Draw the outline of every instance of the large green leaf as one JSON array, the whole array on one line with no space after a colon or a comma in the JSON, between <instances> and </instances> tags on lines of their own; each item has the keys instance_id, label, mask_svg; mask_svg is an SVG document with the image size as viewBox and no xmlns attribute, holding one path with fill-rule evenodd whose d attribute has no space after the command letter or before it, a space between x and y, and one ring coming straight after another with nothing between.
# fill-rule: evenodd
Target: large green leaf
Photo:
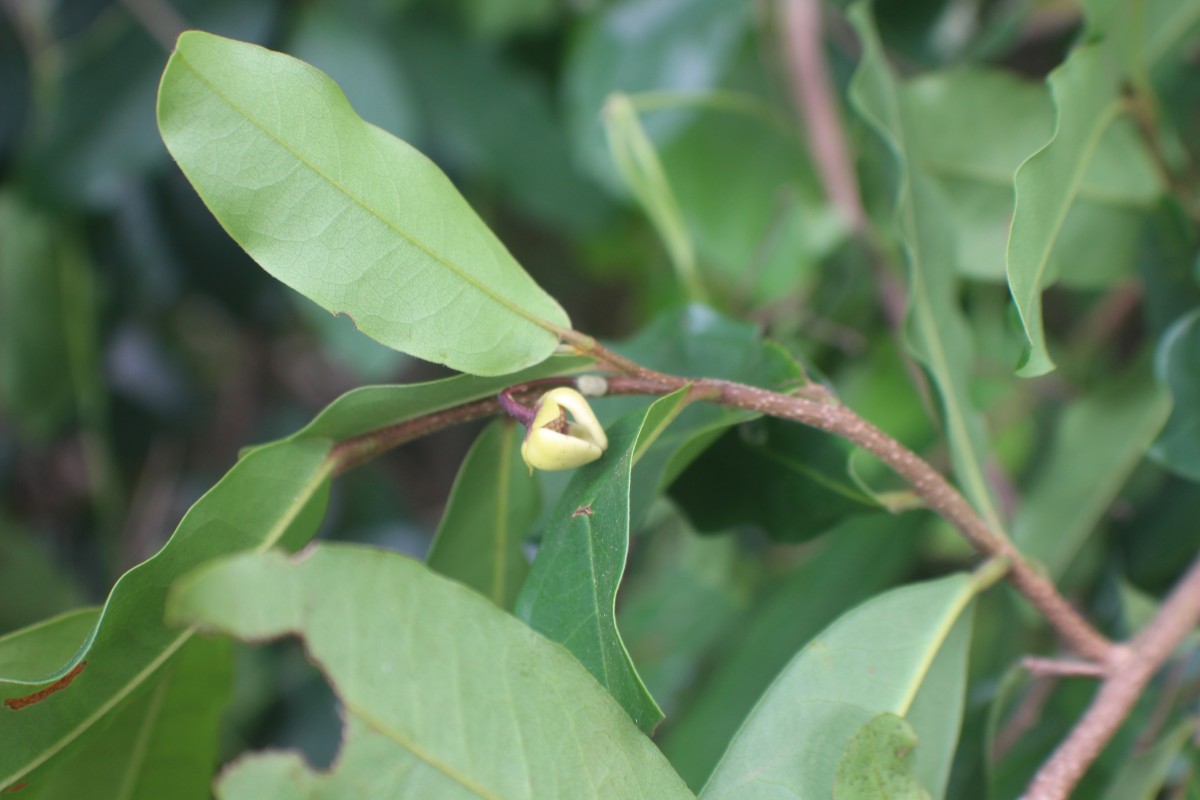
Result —
<instances>
[{"instance_id":1,"label":"large green leaf","mask_svg":"<svg viewBox=\"0 0 1200 800\"><path fill-rule=\"evenodd\" d=\"M211 782L217 763L220 721L232 684L231 649L227 641L196 637L188 642L173 661L142 689L114 710L103 735L68 753L59 768L22 788L20 796L25 800L160 800L167 797L183 800L204 800L211 797Z\"/></svg>"},{"instance_id":2,"label":"large green leaf","mask_svg":"<svg viewBox=\"0 0 1200 800\"><path fill-rule=\"evenodd\" d=\"M1173 762L1196 731L1196 721L1188 720L1179 724L1162 737L1153 747L1134 755L1125 762L1111 782L1101 800L1152 800L1159 797L1165 783L1168 779Z\"/></svg>"},{"instance_id":3,"label":"large green leaf","mask_svg":"<svg viewBox=\"0 0 1200 800\"><path fill-rule=\"evenodd\" d=\"M1164 425L1171 408L1170 395L1151 379L1147 370L1137 370L1072 404L1058 421L1051 449L1035 476L1013 524L1013 540L1027 556L1042 561L1052 576L1061 576L1095 528Z\"/></svg>"},{"instance_id":4,"label":"large green leaf","mask_svg":"<svg viewBox=\"0 0 1200 800\"><path fill-rule=\"evenodd\" d=\"M1042 321L1041 298L1043 289L1054 282L1051 258L1071 206L1078 195L1084 175L1106 130L1122 110L1119 92L1120 75L1103 46L1087 45L1076 48L1048 78L1058 111L1054 137L1021 165L1014 178L1016 199L1007 251L1007 272L1011 291L1023 324L1029 349L1019 368L1018 375L1037 376L1055 368L1047 348Z\"/></svg>"},{"instance_id":5,"label":"large green leaf","mask_svg":"<svg viewBox=\"0 0 1200 800\"><path fill-rule=\"evenodd\" d=\"M955 234L945 199L933 181L912 167L915 162L911 113L904 107L896 78L886 60L867 2L857 2L849 15L863 43L863 55L850 87L851 102L889 146L897 162L899 175L896 215L897 235L905 250L909 273L909 305L905 327L909 347L930 373L940 395L946 433L956 475L968 498L997 530L1000 522L982 469L987 450L984 425L971 404L969 381L973 364L972 335L959 304L953 245Z\"/></svg>"},{"instance_id":6,"label":"large green leaf","mask_svg":"<svg viewBox=\"0 0 1200 800\"><path fill-rule=\"evenodd\" d=\"M690 786L697 790L705 783L725 747L768 686L799 649L845 611L902 580L914 562L917 534L923 515L911 514L901 517L880 514L853 518L828 535L807 546L809 556L783 580L766 583L749 609L731 626L725 646L713 656L714 667L701 677L691 702L669 719L659 740L665 753Z\"/></svg>"},{"instance_id":7,"label":"large green leaf","mask_svg":"<svg viewBox=\"0 0 1200 800\"><path fill-rule=\"evenodd\" d=\"M617 629L615 605L617 592L625 569L630 529L630 487L633 464L683 408L687 389L659 399L644 410L625 416L608 430L609 446L603 458L578 470L554 510L528 578L516 602L516 613L534 629L566 647L607 688L640 728L650 732L663 716L639 677Z\"/></svg>"},{"instance_id":8,"label":"large green leaf","mask_svg":"<svg viewBox=\"0 0 1200 800\"><path fill-rule=\"evenodd\" d=\"M1085 13L1086 32L1089 36L1103 39L1117 56L1125 73L1143 86L1152 69L1192 35L1200 24L1200 2L1192 0L1080 0Z\"/></svg>"},{"instance_id":9,"label":"large green leaf","mask_svg":"<svg viewBox=\"0 0 1200 800\"><path fill-rule=\"evenodd\" d=\"M217 789L221 800L338 797L419 797L458 798L556 796L576 798L685 798L691 796L655 747L571 656L475 593L400 555L358 547L324 545L291 560L279 552L238 557L202 568L177 584L168 610L172 619L253 640L298 635L344 705L348 725L342 752L332 771L315 773L295 755L269 754L246 758L224 775Z\"/></svg>"},{"instance_id":10,"label":"large green leaf","mask_svg":"<svg viewBox=\"0 0 1200 800\"><path fill-rule=\"evenodd\" d=\"M34 703L0 706L0 787L41 779L37 770L76 743L99 732L125 700L157 679L158 673L191 638L192 630L174 630L163 625L162 614L168 587L179 575L216 556L284 544L295 548L312 537L322 517L329 484L331 442L322 438L283 442L258 449L241 460L227 475L191 508L168 543L157 555L125 574L113 589L93 630L73 647L74 657L52 662L61 668L53 672L46 659L33 653L0 676L0 696L7 700L42 697ZM60 628L52 625L53 639L46 643L39 634L17 637L22 647L33 652L50 645L62 659Z\"/></svg>"},{"instance_id":11,"label":"large green leaf","mask_svg":"<svg viewBox=\"0 0 1200 800\"><path fill-rule=\"evenodd\" d=\"M396 349L470 373L485 375L509 373L544 360L557 346L558 332L570 324L560 306L533 282L437 167L410 146L360 119L335 84L318 70L280 53L198 32L182 35L163 75L159 98L159 127L169 150L223 228L269 273L332 312L350 316L362 332Z\"/></svg>"},{"instance_id":12,"label":"large green leaf","mask_svg":"<svg viewBox=\"0 0 1200 800\"><path fill-rule=\"evenodd\" d=\"M999 70L974 67L926 74L905 84L901 94L913 128L912 146L920 168L937 181L949 199L958 241L956 264L961 275L988 281L1006 281L1005 254L1014 205L1013 178L1022 162L1053 136L1054 107L1046 87ZM1085 287L1105 286L1129 273L1134 263L1142 217L1160 193L1160 180L1133 127L1120 120L1105 132L1084 172L1047 267L1063 285Z\"/></svg>"},{"instance_id":13,"label":"large green leaf","mask_svg":"<svg viewBox=\"0 0 1200 800\"><path fill-rule=\"evenodd\" d=\"M430 568L480 591L503 609L511 609L529 570L529 564L522 548L538 514L540 499L538 484L526 468L520 454L523 430L511 420L498 420L487 427L466 456L456 479L445 511L426 560Z\"/></svg>"},{"instance_id":14,"label":"large green leaf","mask_svg":"<svg viewBox=\"0 0 1200 800\"><path fill-rule=\"evenodd\" d=\"M806 646L768 689L735 737L700 796L706 800L721 798L763 798L784 796L825 800L832 796L840 759L859 729L884 712L908 719L921 739L937 743L928 750L917 748L915 774L933 795L940 795L949 771L962 710L962 690L970 632L970 614L965 613L979 587L976 579L961 574L888 592L849 612ZM941 715L935 719L923 710L920 721L909 717L927 684L941 702ZM931 675L944 675L935 662L946 658L948 671L960 676L950 689L934 684ZM943 730L951 727L955 734L947 741ZM922 726L934 725L929 737Z\"/></svg>"},{"instance_id":15,"label":"large green leaf","mask_svg":"<svg viewBox=\"0 0 1200 800\"><path fill-rule=\"evenodd\" d=\"M1195 481L1200 481L1200 309L1183 316L1162 336L1156 355L1156 371L1158 380L1169 388L1174 400L1174 410L1162 435L1154 445L1152 454L1162 464L1177 474Z\"/></svg>"}]
</instances>

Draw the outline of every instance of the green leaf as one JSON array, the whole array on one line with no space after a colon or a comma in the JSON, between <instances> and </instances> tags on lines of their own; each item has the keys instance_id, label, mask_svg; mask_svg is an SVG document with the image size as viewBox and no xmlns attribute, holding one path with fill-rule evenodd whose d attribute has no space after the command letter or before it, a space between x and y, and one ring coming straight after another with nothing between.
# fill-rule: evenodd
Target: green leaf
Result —
<instances>
[{"instance_id":1,"label":"green leaf","mask_svg":"<svg viewBox=\"0 0 1200 800\"><path fill-rule=\"evenodd\" d=\"M1158 797L1170 775L1171 766L1196 731L1197 723L1193 718L1179 724L1162 737L1154 746L1143 752L1137 753L1123 763L1100 800L1153 800Z\"/></svg>"},{"instance_id":2,"label":"green leaf","mask_svg":"<svg viewBox=\"0 0 1200 800\"><path fill-rule=\"evenodd\" d=\"M309 656L328 679L346 710L348 735L332 771L315 773L295 755L268 754L245 758L223 776L216 794L223 800L336 797L522 797L534 792L572 798L685 798L691 796L654 746L570 655L500 610L480 595L403 556L360 547L323 545L292 559L278 552L237 557L199 569L174 587L169 613L172 620L255 640L301 635Z\"/></svg>"},{"instance_id":3,"label":"green leaf","mask_svg":"<svg viewBox=\"0 0 1200 800\"><path fill-rule=\"evenodd\" d=\"M27 698L72 675L74 680L40 700L15 710L11 705L0 706L0 788L41 778L37 770L74 744L98 732L125 700L155 680L162 667L189 641L194 631L169 629L161 621L167 589L179 575L215 557L247 550L261 550L280 544L297 548L313 535L323 515L329 487L331 442L321 439L282 442L257 449L243 459L189 510L169 542L152 558L126 573L116 584L93 630L73 647L74 657L53 662L61 668L48 674L45 659L26 658L26 667L0 673L0 698ZM44 646L36 632L22 638L22 645L30 650ZM62 657L58 625L50 628L55 637L48 644Z\"/></svg>"},{"instance_id":4,"label":"green leaf","mask_svg":"<svg viewBox=\"0 0 1200 800\"><path fill-rule=\"evenodd\" d=\"M903 105L897 82L885 58L867 3L858 1L852 8L849 16L863 43L863 55L850 87L850 102L890 147L900 172L896 211L897 234L905 250L909 273L909 302L905 335L910 349L930 373L940 396L945 428L956 476L969 499L995 530L1001 527L982 468L987 452L985 427L970 401L969 382L974 358L971 332L959 304L953 251L954 233L946 202L935 184L912 166L916 161L913 149L913 124Z\"/></svg>"},{"instance_id":5,"label":"green leaf","mask_svg":"<svg viewBox=\"0 0 1200 800\"><path fill-rule=\"evenodd\" d=\"M1100 39L1119 57L1125 74L1144 85L1152 69L1180 45L1184 44L1200 24L1200 2L1191 0L1080 0L1085 13L1086 32L1091 38Z\"/></svg>"},{"instance_id":6,"label":"green leaf","mask_svg":"<svg viewBox=\"0 0 1200 800\"><path fill-rule=\"evenodd\" d=\"M584 371L593 363L589 358L555 356L540 364L518 373L492 378L464 375L423 383L361 387L345 393L324 409L309 423L289 438L293 440L315 438L343 440L472 401L494 396L507 387L517 383Z\"/></svg>"},{"instance_id":7,"label":"green leaf","mask_svg":"<svg viewBox=\"0 0 1200 800\"><path fill-rule=\"evenodd\" d=\"M1102 387L1068 407L1057 423L1049 454L1039 467L1013 524L1013 540L1025 555L1043 562L1052 577L1060 577L1101 520L1167 420L1172 405L1167 392L1140 369Z\"/></svg>"},{"instance_id":8,"label":"green leaf","mask_svg":"<svg viewBox=\"0 0 1200 800\"><path fill-rule=\"evenodd\" d=\"M830 534L806 546L810 555L786 578L766 584L746 614L730 629L726 646L717 655L712 670L702 675L691 703L672 717L661 738L661 747L690 786L699 791L722 755L722 751L766 689L801 647L845 611L900 581L913 564L916 538L923 515L911 514L901 517L879 514L852 518Z\"/></svg>"},{"instance_id":9,"label":"green leaf","mask_svg":"<svg viewBox=\"0 0 1200 800\"><path fill-rule=\"evenodd\" d=\"M1071 206L1078 195L1084 175L1106 130L1121 112L1119 77L1104 47L1087 45L1075 48L1064 63L1047 78L1058 109L1054 136L1022 164L1015 176L1015 203L1007 251L1007 271L1010 288L1024 327L1029 349L1017 372L1029 378L1055 369L1044 336L1041 305L1041 292L1055 281L1051 258Z\"/></svg>"},{"instance_id":10,"label":"green leaf","mask_svg":"<svg viewBox=\"0 0 1200 800\"><path fill-rule=\"evenodd\" d=\"M890 591L849 612L806 646L771 685L734 738L700 796L704 799L773 797L786 790L796 798L826 799L833 796L838 760L860 728L885 711L906 718L930 676L933 663L946 653L957 672L965 671L970 619L966 611L979 587L971 576L962 574ZM948 752L933 752L927 762L920 748L917 754L917 774L925 784L937 778L943 786L954 747ZM950 691L942 695L945 716L936 727L952 722L956 734L961 721L962 693L946 704ZM923 741L926 732L910 719ZM931 686L940 695L944 689Z\"/></svg>"},{"instance_id":11,"label":"green leaf","mask_svg":"<svg viewBox=\"0 0 1200 800\"><path fill-rule=\"evenodd\" d=\"M643 127L637 111L627 95L618 92L608 96L603 113L606 137L615 166L624 183L639 203L663 242L679 280L692 302L707 302L708 293L698 271L695 249L657 150Z\"/></svg>"},{"instance_id":12,"label":"green leaf","mask_svg":"<svg viewBox=\"0 0 1200 800\"><path fill-rule=\"evenodd\" d=\"M1161 436L1154 444L1151 453L1155 459L1176 474L1194 481L1200 481L1200 370L1196 369L1200 361L1200 308L1179 319L1161 338L1156 355L1155 368L1157 379L1169 389L1174 401L1174 409Z\"/></svg>"},{"instance_id":13,"label":"green leaf","mask_svg":"<svg viewBox=\"0 0 1200 800\"><path fill-rule=\"evenodd\" d=\"M554 510L529 576L516 602L516 614L535 630L567 647L612 695L642 730L650 732L664 716L638 676L617 628L615 604L628 553L630 526L630 486L633 465L682 409L688 390L684 389L659 399L642 411L625 416L608 430L609 447L601 459L577 470Z\"/></svg>"},{"instance_id":14,"label":"green leaf","mask_svg":"<svg viewBox=\"0 0 1200 800\"><path fill-rule=\"evenodd\" d=\"M477 590L503 609L511 609L530 568L522 547L537 517L540 503L538 484L526 468L520 453L522 430L511 420L497 420L487 427L466 455L454 484L445 511L426 560L430 568Z\"/></svg>"},{"instance_id":15,"label":"green leaf","mask_svg":"<svg viewBox=\"0 0 1200 800\"><path fill-rule=\"evenodd\" d=\"M833 796L840 800L929 800L930 796L912 773L912 757L918 742L913 728L903 719L891 713L883 713L874 718L853 735L838 767Z\"/></svg>"},{"instance_id":16,"label":"green leaf","mask_svg":"<svg viewBox=\"0 0 1200 800\"><path fill-rule=\"evenodd\" d=\"M558 345L558 332L570 325L563 310L527 275L436 166L410 146L358 118L337 86L318 70L280 53L198 32L183 33L163 75L159 98L159 124L165 144L210 210L231 236L269 273L332 312L350 316L362 332L396 349L473 374L498 376L544 361Z\"/></svg>"},{"instance_id":17,"label":"green leaf","mask_svg":"<svg viewBox=\"0 0 1200 800\"><path fill-rule=\"evenodd\" d=\"M726 434L704 452L672 486L671 493L701 531L713 532L748 523L760 526L773 541L802 542L833 528L848 516L878 511L881 506L847 480L842 479L851 448L843 442L822 432L787 421L770 418L746 422Z\"/></svg>"},{"instance_id":18,"label":"green leaf","mask_svg":"<svg viewBox=\"0 0 1200 800\"><path fill-rule=\"evenodd\" d=\"M996 282L1007 281L1005 257L1014 204L1013 177L1025 159L1052 138L1055 112L1047 87L999 70L973 67L925 74L904 85L901 96L913 129L911 140L918 168L932 177L947 196L958 239L956 269L966 277ZM1119 119L1102 136L1086 169L1057 239L1047 271L1056 275L1060 284L1076 287L1107 286L1129 273L1134 262L1144 213L1161 193L1161 181L1133 126Z\"/></svg>"},{"instance_id":19,"label":"green leaf","mask_svg":"<svg viewBox=\"0 0 1200 800\"><path fill-rule=\"evenodd\" d=\"M57 770L28 784L19 793L23 800L156 800L168 797L183 800L204 800L211 797L211 781L217 764L220 722L232 685L231 649L227 641L193 638L181 649L177 657L146 686L114 710L102 736L91 739L84 747L70 751Z\"/></svg>"},{"instance_id":20,"label":"green leaf","mask_svg":"<svg viewBox=\"0 0 1200 800\"><path fill-rule=\"evenodd\" d=\"M10 633L0 638L0 675L37 676L56 671L76 654L82 641L91 633L101 612L100 608L84 608L65 613Z\"/></svg>"},{"instance_id":21,"label":"green leaf","mask_svg":"<svg viewBox=\"0 0 1200 800\"><path fill-rule=\"evenodd\" d=\"M725 0L624 0L599 10L583 27L570 54L566 68L564 88L569 129L578 155L592 173L613 184L601 120L601 110L607 97L616 90L632 94L645 91L703 93L717 86L732 60L751 20L749 5ZM651 138L661 148L694 118L694 112L659 113L646 124Z\"/></svg>"}]
</instances>

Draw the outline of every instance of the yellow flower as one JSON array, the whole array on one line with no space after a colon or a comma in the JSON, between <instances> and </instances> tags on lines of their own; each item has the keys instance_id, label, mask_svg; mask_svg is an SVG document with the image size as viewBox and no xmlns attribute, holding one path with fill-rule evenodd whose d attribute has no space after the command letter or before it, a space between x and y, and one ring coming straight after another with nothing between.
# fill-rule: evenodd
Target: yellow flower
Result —
<instances>
[{"instance_id":1,"label":"yellow flower","mask_svg":"<svg viewBox=\"0 0 1200 800\"><path fill-rule=\"evenodd\" d=\"M574 389L561 387L552 390L543 395L534 407L534 416L521 447L522 457L530 469L555 470L571 469L597 460L608 446L608 441L602 426L584 397ZM567 419L567 411L573 420Z\"/></svg>"}]
</instances>

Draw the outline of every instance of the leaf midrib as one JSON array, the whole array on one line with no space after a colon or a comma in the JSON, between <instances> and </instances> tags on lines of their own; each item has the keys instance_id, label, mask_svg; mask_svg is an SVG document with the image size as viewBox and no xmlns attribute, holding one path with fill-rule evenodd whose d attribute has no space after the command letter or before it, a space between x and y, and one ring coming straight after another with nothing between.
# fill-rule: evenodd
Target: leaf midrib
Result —
<instances>
[{"instance_id":1,"label":"leaf midrib","mask_svg":"<svg viewBox=\"0 0 1200 800\"><path fill-rule=\"evenodd\" d=\"M177 49L175 55L191 74L239 116L294 157L297 161L342 194L354 204L435 261L500 305L534 325L556 335L561 334L564 329L527 311L481 282L455 264L435 252L407 231L372 207L347 187L329 176L273 131L268 128L206 78L187 58L182 49ZM360 118L356 118L364 125L374 127Z\"/></svg>"}]
</instances>

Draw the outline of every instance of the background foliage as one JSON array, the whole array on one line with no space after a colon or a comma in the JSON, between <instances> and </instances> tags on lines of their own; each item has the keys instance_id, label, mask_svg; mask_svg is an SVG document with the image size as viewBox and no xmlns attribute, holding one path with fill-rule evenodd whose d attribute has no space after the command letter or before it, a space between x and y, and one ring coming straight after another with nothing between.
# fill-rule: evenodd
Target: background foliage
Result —
<instances>
[{"instance_id":1,"label":"background foliage","mask_svg":"<svg viewBox=\"0 0 1200 800\"><path fill-rule=\"evenodd\" d=\"M825 46L872 233L862 236L829 201L790 97L779 4L713 0L622 0L618 2L357 0L0 3L0 635L53 617L41 628L0 639L3 697L25 694L75 654L105 597L121 577L105 617L136 625L136 641L101 625L93 649L120 653L126 670L168 664L147 687L92 665L70 714L112 713L105 740L58 754L24 795L121 797L206 796L213 767L252 747L295 746L315 766L326 766L347 736L346 767L391 758L366 724L371 701L344 652L317 648L338 626L318 617L296 625L266 600L300 581L331 582L365 551L333 547L302 566L250 552L187 580L165 624L161 612L171 582L201 559L320 536L425 556L436 533L431 563L560 642L593 614L599 650L579 657L619 699L694 792L725 757L712 797L777 736L779 722L760 716L726 747L778 672L822 629L829 649L893 626L894 607L902 608L915 672L960 699L961 736L924 706L916 677L878 702L879 714L846 733L838 751L862 759L918 735L920 759L884 769L908 792L914 775L934 797L1014 797L1089 701L1089 682L1033 680L1016 666L1022 654L1054 652L1052 635L1006 587L971 599L973 554L934 515L911 508L911 498L872 457L813 430L721 409L613 397L595 404L627 469L525 480L509 426L466 425L416 441L330 484L324 461L332 440L492 393L514 381L579 369L557 358L518 376L356 391L310 421L341 394L361 385L434 381L450 371L388 349L266 275L223 231L161 144L154 105L175 22L297 55L332 76L360 116L427 153L551 299L522 284L538 315L614 341L619 351L657 369L791 389L807 374L828 382L845 403L944 470L1115 637L1138 627L1200 546L1200 314L1196 2L933 0L826 8ZM1200 792L1192 730L1199 683L1194 649L1182 651L1087 778L1079 796L1142 797ZM554 338L528 325L500 371L429 347L414 354L483 374L525 367L549 353ZM520 538L507 541L501 573L474 570L473 550L498 540L480 513L541 540L545 558L529 568ZM318 780L294 759L279 758L233 774L227 796L252 796L266 779ZM260 647L179 633L179 621L247 638L298 628L334 687L288 641ZM595 524L570 513L606 493L630 496L627 518ZM580 579L563 568L597 552L611 559L588 593L559 602ZM771 690L804 705L815 667L800 658ZM250 620L213 605L248 575L263 591L239 601L264 613ZM500 648L554 660L507 618ZM473 596L449 594L446 626L487 613ZM628 750L657 766L659 753L622 728ZM688 796L668 770L661 784L644 796ZM411 562L387 559L376 568L398 582ZM600 709L600 691L554 674ZM473 642L460 655L467 662L497 651ZM553 779L584 793L567 764ZM828 777L850 793L855 767ZM236 462L243 446L285 438ZM334 772L320 790L347 793ZM529 709L546 697L527 685Z\"/></svg>"}]
</instances>

